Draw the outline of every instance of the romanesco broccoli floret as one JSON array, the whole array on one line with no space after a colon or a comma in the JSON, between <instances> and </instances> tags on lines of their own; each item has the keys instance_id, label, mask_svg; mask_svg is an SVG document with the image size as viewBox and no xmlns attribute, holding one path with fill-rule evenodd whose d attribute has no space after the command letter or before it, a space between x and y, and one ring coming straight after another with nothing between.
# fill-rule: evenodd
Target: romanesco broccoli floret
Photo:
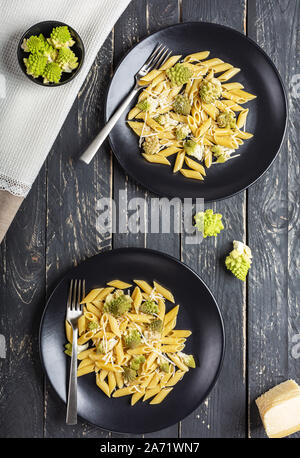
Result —
<instances>
[{"instance_id":1,"label":"romanesco broccoli floret","mask_svg":"<svg viewBox=\"0 0 300 458\"><path fill-rule=\"evenodd\" d=\"M233 249L226 258L225 262L227 269L231 271L239 280L245 281L247 274L252 262L252 255L251 250L248 246L243 243L238 241L233 241Z\"/></svg>"},{"instance_id":2,"label":"romanesco broccoli floret","mask_svg":"<svg viewBox=\"0 0 300 458\"><path fill-rule=\"evenodd\" d=\"M138 355L140 356L136 356L131 360L130 364L130 368L136 371L138 371L140 369L140 365L144 363L145 362L145 358L144 355Z\"/></svg>"},{"instance_id":3,"label":"romanesco broccoli floret","mask_svg":"<svg viewBox=\"0 0 300 458\"><path fill-rule=\"evenodd\" d=\"M195 216L195 225L198 231L202 232L204 239L208 236L217 236L224 227L221 220L223 216L219 213L214 214L212 209L208 209L204 212L198 212Z\"/></svg>"},{"instance_id":4,"label":"romanesco broccoli floret","mask_svg":"<svg viewBox=\"0 0 300 458\"><path fill-rule=\"evenodd\" d=\"M42 53L44 49L44 40L40 37L32 35L28 39L24 39L24 40L21 46L22 48L25 52L38 53Z\"/></svg>"},{"instance_id":5,"label":"romanesco broccoli floret","mask_svg":"<svg viewBox=\"0 0 300 458\"><path fill-rule=\"evenodd\" d=\"M46 43L45 46L43 53L43 55L47 57L48 62L53 62L56 60L58 53L56 49L52 46L50 44Z\"/></svg>"},{"instance_id":6,"label":"romanesco broccoli floret","mask_svg":"<svg viewBox=\"0 0 300 458\"><path fill-rule=\"evenodd\" d=\"M151 135L146 137L145 137L144 141L142 147L143 145L144 152L147 154L155 154L159 151L161 146L157 135Z\"/></svg>"},{"instance_id":7,"label":"romanesco broccoli floret","mask_svg":"<svg viewBox=\"0 0 300 458\"><path fill-rule=\"evenodd\" d=\"M99 326L98 322L94 321L90 321L88 324L87 328L90 330L94 330L98 328Z\"/></svg>"},{"instance_id":8,"label":"romanesco broccoli floret","mask_svg":"<svg viewBox=\"0 0 300 458\"><path fill-rule=\"evenodd\" d=\"M184 115L189 115L191 109L191 105L189 100L187 96L185 95L180 94L176 96L173 106L174 111L179 114Z\"/></svg>"},{"instance_id":9,"label":"romanesco broccoli floret","mask_svg":"<svg viewBox=\"0 0 300 458\"><path fill-rule=\"evenodd\" d=\"M167 362L162 362L159 366L160 370L166 373L169 373L170 369L170 364Z\"/></svg>"},{"instance_id":10,"label":"romanesco broccoli floret","mask_svg":"<svg viewBox=\"0 0 300 458\"><path fill-rule=\"evenodd\" d=\"M166 73L172 84L172 85L176 86L180 86L187 83L191 77L192 77L193 73L188 67L183 64L177 63L177 64L170 68L166 70Z\"/></svg>"},{"instance_id":11,"label":"romanesco broccoli floret","mask_svg":"<svg viewBox=\"0 0 300 458\"><path fill-rule=\"evenodd\" d=\"M118 317L126 313L131 309L132 305L132 300L130 296L129 295L125 295L123 291L122 290L118 290L111 295L107 296L104 306L103 310L106 312Z\"/></svg>"},{"instance_id":12,"label":"romanesco broccoli floret","mask_svg":"<svg viewBox=\"0 0 300 458\"><path fill-rule=\"evenodd\" d=\"M151 331L155 333L156 332L161 332L163 327L163 323L161 319L158 318L151 321L148 326Z\"/></svg>"},{"instance_id":13,"label":"romanesco broccoli floret","mask_svg":"<svg viewBox=\"0 0 300 458\"><path fill-rule=\"evenodd\" d=\"M130 383L134 381L136 379L137 375L137 371L129 367L125 366L123 366L123 371L124 378L126 383Z\"/></svg>"},{"instance_id":14,"label":"romanesco broccoli floret","mask_svg":"<svg viewBox=\"0 0 300 458\"><path fill-rule=\"evenodd\" d=\"M199 95L201 99L204 103L210 104L216 101L221 96L222 92L222 87L220 81L214 78L211 79L213 80L206 81L208 80L204 80L201 84L199 90Z\"/></svg>"},{"instance_id":15,"label":"romanesco broccoli floret","mask_svg":"<svg viewBox=\"0 0 300 458\"><path fill-rule=\"evenodd\" d=\"M186 366L193 368L197 367L196 366L195 361L193 355L190 355L180 352L178 353L180 357Z\"/></svg>"},{"instance_id":16,"label":"romanesco broccoli floret","mask_svg":"<svg viewBox=\"0 0 300 458\"><path fill-rule=\"evenodd\" d=\"M188 125L183 123L180 123L176 128L175 134L177 140L182 140L186 138L191 132L191 131Z\"/></svg>"},{"instance_id":17,"label":"romanesco broccoli floret","mask_svg":"<svg viewBox=\"0 0 300 458\"><path fill-rule=\"evenodd\" d=\"M185 141L184 145L184 149L185 151L188 155L196 157L198 160L202 160L204 150L204 146L202 145L197 144L194 140L188 139L190 140Z\"/></svg>"},{"instance_id":18,"label":"romanesco broccoli floret","mask_svg":"<svg viewBox=\"0 0 300 458\"><path fill-rule=\"evenodd\" d=\"M103 341L99 343L96 347L96 354L105 354L106 352L105 346L103 342Z\"/></svg>"},{"instance_id":19,"label":"romanesco broccoli floret","mask_svg":"<svg viewBox=\"0 0 300 458\"><path fill-rule=\"evenodd\" d=\"M68 355L68 356L72 356L72 345L71 343L67 343L66 345L65 343L65 349L64 353Z\"/></svg>"},{"instance_id":20,"label":"romanesco broccoli floret","mask_svg":"<svg viewBox=\"0 0 300 458\"><path fill-rule=\"evenodd\" d=\"M138 109L144 112L147 112L155 110L155 107L156 109L158 103L157 100L151 97L149 97L141 101L136 105Z\"/></svg>"},{"instance_id":21,"label":"romanesco broccoli floret","mask_svg":"<svg viewBox=\"0 0 300 458\"><path fill-rule=\"evenodd\" d=\"M47 64L47 59L46 57L39 54L30 54L28 58L24 58L24 65L25 63L27 73L35 78L39 77L39 76L43 75L45 68Z\"/></svg>"},{"instance_id":22,"label":"romanesco broccoli floret","mask_svg":"<svg viewBox=\"0 0 300 458\"><path fill-rule=\"evenodd\" d=\"M148 300L144 302L141 305L139 311L148 314L158 314L158 306L154 301Z\"/></svg>"},{"instance_id":23,"label":"romanesco broccoli floret","mask_svg":"<svg viewBox=\"0 0 300 458\"><path fill-rule=\"evenodd\" d=\"M126 347L131 349L137 347L141 342L141 335L138 331L137 329L132 329L128 331L126 335L124 335L124 342Z\"/></svg>"},{"instance_id":24,"label":"romanesco broccoli floret","mask_svg":"<svg viewBox=\"0 0 300 458\"><path fill-rule=\"evenodd\" d=\"M66 47L59 49L58 55L56 60L57 64L61 67L64 72L71 73L74 69L78 67L78 59L75 55L73 51Z\"/></svg>"},{"instance_id":25,"label":"romanesco broccoli floret","mask_svg":"<svg viewBox=\"0 0 300 458\"><path fill-rule=\"evenodd\" d=\"M172 118L168 113L165 114L160 114L154 117L153 119L159 124L167 129L171 129L178 125L178 121Z\"/></svg>"},{"instance_id":26,"label":"romanesco broccoli floret","mask_svg":"<svg viewBox=\"0 0 300 458\"><path fill-rule=\"evenodd\" d=\"M217 123L220 128L234 129L236 126L236 118L234 113L230 111L228 112L224 112L220 113L217 117Z\"/></svg>"},{"instance_id":27,"label":"romanesco broccoli floret","mask_svg":"<svg viewBox=\"0 0 300 458\"><path fill-rule=\"evenodd\" d=\"M48 42L53 46L56 48L69 47L74 46L75 42L72 38L69 30L67 26L54 27L51 33L50 38L48 38Z\"/></svg>"},{"instance_id":28,"label":"romanesco broccoli floret","mask_svg":"<svg viewBox=\"0 0 300 458\"><path fill-rule=\"evenodd\" d=\"M213 154L217 159L216 163L223 163L230 159L231 155L235 150L219 145L213 145L215 146L211 147L211 150Z\"/></svg>"},{"instance_id":29,"label":"romanesco broccoli floret","mask_svg":"<svg viewBox=\"0 0 300 458\"><path fill-rule=\"evenodd\" d=\"M65 349L64 353L68 355L68 356L72 356L72 345L71 343L67 343L66 345L65 343ZM88 347L89 344L87 343L83 345L79 345L77 346L77 350L78 356L80 352L85 351Z\"/></svg>"},{"instance_id":30,"label":"romanesco broccoli floret","mask_svg":"<svg viewBox=\"0 0 300 458\"><path fill-rule=\"evenodd\" d=\"M51 62L46 65L42 75L44 79L43 82L46 84L50 82L51 83L58 83L60 80L62 72L62 70L59 65L55 62Z\"/></svg>"},{"instance_id":31,"label":"romanesco broccoli floret","mask_svg":"<svg viewBox=\"0 0 300 458\"><path fill-rule=\"evenodd\" d=\"M51 45L50 45L46 39L43 35L44 34L40 34L38 38L43 42L43 48L40 52L42 55L47 57L48 62L53 62L56 60L58 53L57 49L56 49Z\"/></svg>"},{"instance_id":32,"label":"romanesco broccoli floret","mask_svg":"<svg viewBox=\"0 0 300 458\"><path fill-rule=\"evenodd\" d=\"M108 340L104 340L104 338L96 347L96 353L99 354L105 354L113 349L117 342L117 339L113 338L112 338Z\"/></svg>"}]
</instances>

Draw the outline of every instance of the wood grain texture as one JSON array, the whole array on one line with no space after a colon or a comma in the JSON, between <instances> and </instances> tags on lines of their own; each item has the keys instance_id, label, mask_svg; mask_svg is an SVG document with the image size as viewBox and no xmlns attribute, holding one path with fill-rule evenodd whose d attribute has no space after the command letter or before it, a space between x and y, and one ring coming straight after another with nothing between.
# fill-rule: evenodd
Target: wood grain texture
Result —
<instances>
[{"instance_id":1,"label":"wood grain texture","mask_svg":"<svg viewBox=\"0 0 300 458\"><path fill-rule=\"evenodd\" d=\"M246 304L245 289L241 282L228 273L224 265L225 256L232 249L231 240L238 240L245 241L246 233L246 193L243 192L236 196L215 204L206 205L205 208L212 208L223 215L225 230L214 240L204 239L200 245L185 245L185 237L182 241L182 260L199 273L208 286L213 292L221 309L224 320L226 339L226 352L222 371L216 386L211 393L208 399L187 419L182 422L181 431L182 437L244 437L246 429L246 392L245 367L246 337L245 333L246 321ZM182 3L182 21L201 21L214 22L233 27L238 30L244 32L245 2L234 0L224 2L220 0L206 1L187 0Z\"/></svg>"},{"instance_id":2,"label":"wood grain texture","mask_svg":"<svg viewBox=\"0 0 300 458\"><path fill-rule=\"evenodd\" d=\"M104 96L110 76L112 59L112 35L110 35L102 47L74 104L59 136L48 158L47 207L47 233L46 276L47 296L51 292L55 284L65 271L86 258L96 254L101 250L111 248L111 234L102 234L97 231L97 201L102 197L111 197L112 193L111 168L111 156L106 144L102 147L89 167L77 160L81 151L90 142L104 121ZM45 437L105 437L108 433L79 421L75 427L65 426L65 408L61 402L54 397L46 384L45 399Z\"/></svg>"},{"instance_id":3,"label":"wood grain texture","mask_svg":"<svg viewBox=\"0 0 300 458\"><path fill-rule=\"evenodd\" d=\"M300 82L299 25L300 6L298 0L162 0L132 0L101 49L44 166L0 247L0 335L4 336L6 346L5 359L0 352L0 437L125 437L106 432L80 421L74 428L65 425L65 407L52 391L43 376L38 353L38 328L45 301L60 278L69 268L100 251L124 246L147 247L166 252L182 260L198 272L213 292L220 306L224 318L227 341L225 360L219 380L207 400L192 414L180 424L144 437L166 438L187 437L265 437L254 401L257 396L272 386L290 377L300 381L299 266L299 129ZM141 233L103 233L99 228L99 198L113 196L118 206L120 197L128 202L135 198L147 199L142 211L150 219L151 199L158 198L129 179L112 156L107 141L89 166L78 162L78 157L104 123L104 100L113 70L127 51L148 34L179 21L205 21L223 24L248 34L270 55L281 74L288 90L290 116L286 138L278 158L263 178L247 191L225 201L205 206L222 213L225 229L215 240L204 239L201 244L189 245L185 234ZM253 251L254 261L245 286L225 270L224 261L233 240L247 241ZM175 210L175 217L182 219L181 210ZM128 222L134 210L123 215Z\"/></svg>"},{"instance_id":4,"label":"wood grain texture","mask_svg":"<svg viewBox=\"0 0 300 458\"><path fill-rule=\"evenodd\" d=\"M141 2L138 0L133 0L114 28L114 45L115 65L120 57L135 43L148 34L153 32L160 28L159 21L162 21L164 25L169 25L179 20L179 12L177 0L161 2L150 0L146 2ZM170 234L150 234L147 230L142 232L116 233L113 238L113 248L132 246L146 247L166 252L178 258L179 254L180 239L179 234L173 234L170 238ZM124 174L124 172L115 161L114 170L114 198L119 209L126 201L128 205L134 199L141 199L141 212L145 215L149 216L145 218L149 221L151 208L150 203L150 199L156 197L135 183ZM178 424L162 431L157 432L153 434L147 434L146 437L178 437ZM134 211L122 212L126 217L126 224ZM113 433L112 437L120 437Z\"/></svg>"},{"instance_id":5,"label":"wood grain texture","mask_svg":"<svg viewBox=\"0 0 300 458\"><path fill-rule=\"evenodd\" d=\"M45 215L46 211L45 200L45 191L46 169L43 167L28 196L24 201L1 246L0 261L0 302L1 306L0 323L0 333L4 336L6 349L5 354L6 358L0 359L0 437L41 437L43 433L43 396L42 381L43 377L39 357L38 330L45 297ZM24 412L28 413L24 422Z\"/></svg>"},{"instance_id":6,"label":"wood grain texture","mask_svg":"<svg viewBox=\"0 0 300 458\"><path fill-rule=\"evenodd\" d=\"M255 262L249 276L248 298L249 302L249 335L248 339L249 355L249 399L250 423L249 434L253 437L264 437L254 400L258 395L275 385L291 377L299 378L300 374L299 361L292 356L293 336L299 334L299 312L296 294L300 284L296 268L299 261L299 155L297 156L297 129L299 125L295 111L299 106L299 98L290 99L291 116L286 137L277 160L263 178L249 190L248 211L249 243L253 248ZM264 49L274 62L289 89L292 74L298 73L295 67L296 44L299 37L299 1L273 1L269 0L264 2L249 2L248 27L249 35ZM260 196L258 205L257 196ZM300 437L298 432L295 437Z\"/></svg>"}]
</instances>

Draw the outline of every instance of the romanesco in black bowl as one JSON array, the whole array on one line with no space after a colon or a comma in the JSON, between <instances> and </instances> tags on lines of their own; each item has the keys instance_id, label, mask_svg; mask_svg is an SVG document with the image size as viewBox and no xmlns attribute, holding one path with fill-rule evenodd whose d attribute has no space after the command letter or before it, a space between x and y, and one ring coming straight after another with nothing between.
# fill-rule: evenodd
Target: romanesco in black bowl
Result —
<instances>
[{"instance_id":1,"label":"romanesco in black bowl","mask_svg":"<svg viewBox=\"0 0 300 458\"><path fill-rule=\"evenodd\" d=\"M62 85L72 80L79 72L82 66L85 54L83 42L77 32L71 27L66 24L56 21L45 21L34 25L27 30L23 35L20 40L17 51L18 60L21 68L25 75L32 81L40 85L51 87Z\"/></svg>"}]
</instances>

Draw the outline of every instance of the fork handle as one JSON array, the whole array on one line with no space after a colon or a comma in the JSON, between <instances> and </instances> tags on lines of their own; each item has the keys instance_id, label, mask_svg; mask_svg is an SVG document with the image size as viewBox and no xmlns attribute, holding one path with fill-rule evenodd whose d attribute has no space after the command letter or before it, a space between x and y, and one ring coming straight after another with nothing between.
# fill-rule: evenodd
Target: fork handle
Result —
<instances>
[{"instance_id":1,"label":"fork handle","mask_svg":"<svg viewBox=\"0 0 300 458\"><path fill-rule=\"evenodd\" d=\"M72 354L71 360L69 380L68 399L67 405L66 424L73 425L77 424L77 348L78 328L74 328L73 331Z\"/></svg>"},{"instance_id":2,"label":"fork handle","mask_svg":"<svg viewBox=\"0 0 300 458\"><path fill-rule=\"evenodd\" d=\"M135 86L122 103L104 127L94 139L84 153L80 156L80 160L81 160L87 164L89 164L92 159L117 122L124 111L130 102L141 88L136 84Z\"/></svg>"}]
</instances>

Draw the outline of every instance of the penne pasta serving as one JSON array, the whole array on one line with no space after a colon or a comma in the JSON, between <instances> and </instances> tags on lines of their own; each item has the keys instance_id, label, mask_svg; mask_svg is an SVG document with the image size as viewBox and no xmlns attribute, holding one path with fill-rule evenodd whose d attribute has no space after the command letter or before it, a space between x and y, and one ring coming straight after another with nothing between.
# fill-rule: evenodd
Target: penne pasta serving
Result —
<instances>
[{"instance_id":1,"label":"penne pasta serving","mask_svg":"<svg viewBox=\"0 0 300 458\"><path fill-rule=\"evenodd\" d=\"M180 55L172 56L166 61L162 67L147 74L140 82L144 89L139 95L137 104L129 111L127 120L128 126L137 134L144 159L150 163L167 165L173 167L173 173L180 173L187 178L203 181L206 175L205 169L209 169L212 165L223 163L240 155L236 152L245 139L250 139L254 135L245 131L246 121L250 109L242 106L257 97L244 90L244 86L238 82L227 82L241 71L229 63L225 62L218 58L209 58L210 51L201 51L189 55L184 58Z\"/></svg>"},{"instance_id":2,"label":"penne pasta serving","mask_svg":"<svg viewBox=\"0 0 300 458\"><path fill-rule=\"evenodd\" d=\"M82 301L83 307L83 312L78 329L78 362L77 377L91 373L95 373L95 383L106 396L116 398L130 395L132 407L140 400L144 402L148 400L151 405L160 404L189 370L196 367L194 357L183 352L187 338L192 334L190 330L175 330L179 308L171 291L155 281L151 284L144 280L134 279L132 284L118 279L108 282L105 287L94 289L88 293ZM69 323L65 321L66 335L68 342L65 346L65 353L70 356L72 352L72 329ZM166 311L168 303L172 306Z\"/></svg>"}]
</instances>

